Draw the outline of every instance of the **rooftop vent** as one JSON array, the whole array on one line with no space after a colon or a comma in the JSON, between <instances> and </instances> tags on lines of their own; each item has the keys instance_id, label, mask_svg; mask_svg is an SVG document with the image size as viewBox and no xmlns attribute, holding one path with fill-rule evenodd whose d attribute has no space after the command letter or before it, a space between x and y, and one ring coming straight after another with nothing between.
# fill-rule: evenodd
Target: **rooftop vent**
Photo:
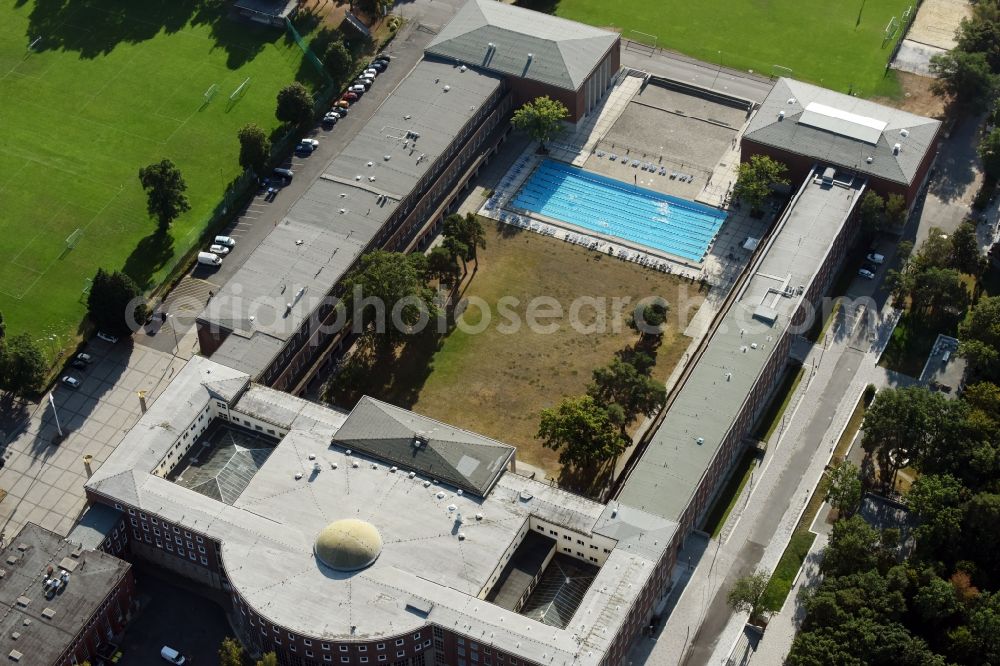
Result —
<instances>
[{"instance_id":1,"label":"rooftop vent","mask_svg":"<svg viewBox=\"0 0 1000 666\"><path fill-rule=\"evenodd\" d=\"M419 434L414 434L412 441L412 446L419 449L425 447L428 443L428 439L424 436Z\"/></svg>"},{"instance_id":2,"label":"rooftop vent","mask_svg":"<svg viewBox=\"0 0 1000 666\"><path fill-rule=\"evenodd\" d=\"M45 619L51 620L55 616L56 612L53 608L46 607L41 614Z\"/></svg>"},{"instance_id":3,"label":"rooftop vent","mask_svg":"<svg viewBox=\"0 0 1000 666\"><path fill-rule=\"evenodd\" d=\"M701 437L699 437L696 439L696 443L699 445L703 445L705 440Z\"/></svg>"},{"instance_id":4,"label":"rooftop vent","mask_svg":"<svg viewBox=\"0 0 1000 666\"><path fill-rule=\"evenodd\" d=\"M446 494L442 491L440 491L436 493L435 497L440 500L445 498Z\"/></svg>"},{"instance_id":5,"label":"rooftop vent","mask_svg":"<svg viewBox=\"0 0 1000 666\"><path fill-rule=\"evenodd\" d=\"M529 53L528 52L527 57L529 64L533 59L534 56L533 53Z\"/></svg>"},{"instance_id":6,"label":"rooftop vent","mask_svg":"<svg viewBox=\"0 0 1000 666\"><path fill-rule=\"evenodd\" d=\"M301 472L296 472L294 475L295 480L301 480L301 479L303 475Z\"/></svg>"},{"instance_id":7,"label":"rooftop vent","mask_svg":"<svg viewBox=\"0 0 1000 666\"><path fill-rule=\"evenodd\" d=\"M784 119L785 115L785 114L784 110L780 110L778 114L779 121Z\"/></svg>"},{"instance_id":8,"label":"rooftop vent","mask_svg":"<svg viewBox=\"0 0 1000 666\"><path fill-rule=\"evenodd\" d=\"M872 156L868 156L867 158L866 156L866 162L867 164L871 164L873 162L873 158Z\"/></svg>"},{"instance_id":9,"label":"rooftop vent","mask_svg":"<svg viewBox=\"0 0 1000 666\"><path fill-rule=\"evenodd\" d=\"M386 155L383 156L384 161L388 161L391 159L391 155L386 154Z\"/></svg>"},{"instance_id":10,"label":"rooftop vent","mask_svg":"<svg viewBox=\"0 0 1000 666\"><path fill-rule=\"evenodd\" d=\"M447 508L449 512L454 512L457 510L457 506L453 504L449 504Z\"/></svg>"},{"instance_id":11,"label":"rooftop vent","mask_svg":"<svg viewBox=\"0 0 1000 666\"><path fill-rule=\"evenodd\" d=\"M901 145L900 143L895 143L893 146L893 153L894 155L898 155L900 153Z\"/></svg>"},{"instance_id":12,"label":"rooftop vent","mask_svg":"<svg viewBox=\"0 0 1000 666\"><path fill-rule=\"evenodd\" d=\"M459 68L460 70L460 71L464 73L467 69L468 68L464 65L463 65Z\"/></svg>"},{"instance_id":13,"label":"rooftop vent","mask_svg":"<svg viewBox=\"0 0 1000 666\"><path fill-rule=\"evenodd\" d=\"M445 85L443 89L444 91L445 92L451 91L449 90L451 89L450 85Z\"/></svg>"},{"instance_id":14,"label":"rooftop vent","mask_svg":"<svg viewBox=\"0 0 1000 666\"><path fill-rule=\"evenodd\" d=\"M19 596L16 601L17 605L22 607L26 607L31 603L31 599L25 596Z\"/></svg>"},{"instance_id":15,"label":"rooftop vent","mask_svg":"<svg viewBox=\"0 0 1000 666\"><path fill-rule=\"evenodd\" d=\"M312 453L308 454L308 459L310 460L314 460L316 459L316 455Z\"/></svg>"},{"instance_id":16,"label":"rooftop vent","mask_svg":"<svg viewBox=\"0 0 1000 666\"><path fill-rule=\"evenodd\" d=\"M909 130L902 128L899 133L903 138L907 138L909 135Z\"/></svg>"},{"instance_id":17,"label":"rooftop vent","mask_svg":"<svg viewBox=\"0 0 1000 666\"><path fill-rule=\"evenodd\" d=\"M8 656L10 660L16 662L20 661L24 654L15 649L10 652Z\"/></svg>"},{"instance_id":18,"label":"rooftop vent","mask_svg":"<svg viewBox=\"0 0 1000 666\"><path fill-rule=\"evenodd\" d=\"M796 103L796 98L792 97L787 99L787 104L792 105Z\"/></svg>"}]
</instances>

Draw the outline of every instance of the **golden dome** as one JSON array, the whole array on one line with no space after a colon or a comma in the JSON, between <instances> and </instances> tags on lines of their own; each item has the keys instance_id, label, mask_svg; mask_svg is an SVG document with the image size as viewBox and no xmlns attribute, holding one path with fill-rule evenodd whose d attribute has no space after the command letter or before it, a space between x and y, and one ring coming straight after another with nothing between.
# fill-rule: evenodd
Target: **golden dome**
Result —
<instances>
[{"instance_id":1,"label":"golden dome","mask_svg":"<svg viewBox=\"0 0 1000 666\"><path fill-rule=\"evenodd\" d=\"M382 548L382 539L377 529L368 522L356 519L342 519L334 522L325 527L317 536L314 546L314 553L321 562L334 570L348 572L362 569L373 563L378 557Z\"/></svg>"}]
</instances>

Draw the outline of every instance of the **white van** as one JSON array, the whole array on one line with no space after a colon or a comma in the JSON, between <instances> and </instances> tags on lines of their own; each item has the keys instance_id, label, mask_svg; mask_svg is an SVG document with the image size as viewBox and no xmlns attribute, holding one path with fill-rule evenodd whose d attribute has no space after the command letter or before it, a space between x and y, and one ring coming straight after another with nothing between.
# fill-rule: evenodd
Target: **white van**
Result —
<instances>
[{"instance_id":1,"label":"white van","mask_svg":"<svg viewBox=\"0 0 1000 666\"><path fill-rule=\"evenodd\" d=\"M176 650L167 646L161 647L160 657L171 664L182 665L186 663L186 658Z\"/></svg>"},{"instance_id":2,"label":"white van","mask_svg":"<svg viewBox=\"0 0 1000 666\"><path fill-rule=\"evenodd\" d=\"M222 265L222 258L216 254L209 252L199 252L197 258L199 264L218 267Z\"/></svg>"}]
</instances>

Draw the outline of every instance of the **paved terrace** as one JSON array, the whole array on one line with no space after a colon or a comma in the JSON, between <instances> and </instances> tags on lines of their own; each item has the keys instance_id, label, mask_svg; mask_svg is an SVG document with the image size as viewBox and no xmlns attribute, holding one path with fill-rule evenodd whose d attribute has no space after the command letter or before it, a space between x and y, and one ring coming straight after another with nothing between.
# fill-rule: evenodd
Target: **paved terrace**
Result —
<instances>
[{"instance_id":1,"label":"paved terrace","mask_svg":"<svg viewBox=\"0 0 1000 666\"><path fill-rule=\"evenodd\" d=\"M619 493L620 501L676 522L682 516L760 374L802 300L798 287L808 290L831 245L864 187L856 183L852 187L824 186L812 181L804 186L775 231L751 278L745 283L650 442ZM768 325L754 316L774 318L774 325Z\"/></svg>"},{"instance_id":2,"label":"paved terrace","mask_svg":"<svg viewBox=\"0 0 1000 666\"><path fill-rule=\"evenodd\" d=\"M265 617L291 630L329 640L361 640L404 633L433 622L543 664L599 664L675 532L676 524L615 502L608 507L512 473L503 474L485 500L403 468L397 471L380 461L329 444L343 422L344 415L257 385L242 398L248 376L195 356L89 483L87 488L114 501L123 502L220 541L227 574L235 589ZM602 535L617 542L582 601L576 619L565 629L551 628L482 600L511 546L522 538L531 517L586 535ZM220 400L235 402L227 410L237 417L246 398L255 412L265 411L287 434L235 503L228 506L149 473L191 423ZM380 530L384 544L377 562L362 571L347 575L319 567L312 550L314 539L328 523L341 518L361 518ZM405 606L416 597L432 608L426 619L412 614Z\"/></svg>"}]
</instances>

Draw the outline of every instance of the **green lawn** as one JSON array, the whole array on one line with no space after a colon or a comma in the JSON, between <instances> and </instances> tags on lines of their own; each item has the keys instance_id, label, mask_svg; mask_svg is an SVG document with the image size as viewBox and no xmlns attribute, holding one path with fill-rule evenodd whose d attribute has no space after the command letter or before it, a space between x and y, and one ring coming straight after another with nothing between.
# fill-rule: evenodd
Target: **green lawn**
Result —
<instances>
[{"instance_id":1,"label":"green lawn","mask_svg":"<svg viewBox=\"0 0 1000 666\"><path fill-rule=\"evenodd\" d=\"M82 289L98 267L128 270L145 288L157 284L196 241L229 182L238 175L236 130L248 121L273 129L276 90L295 79L310 76L298 47L286 39L284 31L229 21L223 2L135 2L131 0L95 0L85 3L52 3L41 0L0 0L0 178L0 307L11 333L25 331L44 339L47 354L72 344L85 311ZM177 162L186 179L192 210L176 221L166 242L157 242L137 177L139 167L166 157ZM229 95L248 77L253 78L241 99L229 105ZM65 239L78 228L83 233L75 248L67 251ZM202 94L215 83L218 95L205 106ZM42 39L34 52L28 53L27 44L39 35Z\"/></svg>"},{"instance_id":2,"label":"green lawn","mask_svg":"<svg viewBox=\"0 0 1000 666\"><path fill-rule=\"evenodd\" d=\"M900 17L912 0L854 0L850 2L819 3L796 0L760 0L736 2L732 0L661 0L657 2L645 0L520 0L518 4L555 13L566 18L621 31L625 38L652 43L652 38L636 31L656 36L655 46L680 52L714 64L771 75L775 65L791 68L794 77L844 92L850 89L866 97L898 94L898 85L893 74L885 75L885 65L892 48L892 43L883 44L885 27L893 16Z\"/></svg>"},{"instance_id":3,"label":"green lawn","mask_svg":"<svg viewBox=\"0 0 1000 666\"><path fill-rule=\"evenodd\" d=\"M758 422L755 438L767 442L780 424L786 409L804 374L805 368L801 366L797 368L793 367L787 368L781 384L775 392L767 409Z\"/></svg>"}]
</instances>

